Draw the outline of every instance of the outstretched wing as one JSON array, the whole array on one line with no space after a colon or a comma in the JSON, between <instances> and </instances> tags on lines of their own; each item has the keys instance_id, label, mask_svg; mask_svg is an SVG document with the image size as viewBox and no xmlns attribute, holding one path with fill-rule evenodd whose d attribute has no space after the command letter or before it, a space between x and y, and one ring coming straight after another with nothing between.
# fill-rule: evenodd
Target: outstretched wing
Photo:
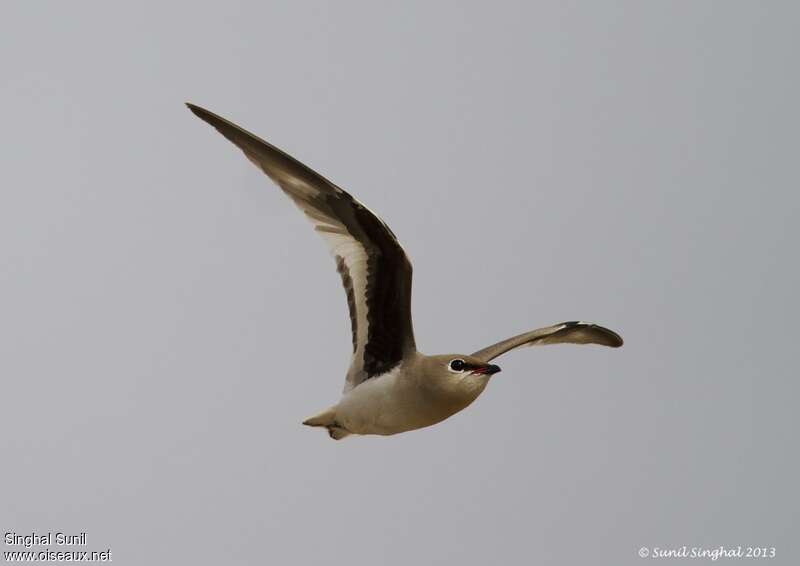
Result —
<instances>
[{"instance_id":1,"label":"outstretched wing","mask_svg":"<svg viewBox=\"0 0 800 566\"><path fill-rule=\"evenodd\" d=\"M247 158L267 174L295 203L307 216L324 239L334 257L347 295L353 343L353 357L345 386L347 391L365 380L388 371L397 365L407 353L415 350L410 308L412 277L410 261L391 230L374 214L349 194L284 152L223 118L195 105L186 104L193 113L214 127L224 136L243 151Z\"/></svg>"},{"instance_id":2,"label":"outstretched wing","mask_svg":"<svg viewBox=\"0 0 800 566\"><path fill-rule=\"evenodd\" d=\"M472 354L472 356L487 362L513 349L523 346L528 346L567 343L580 344L597 344L616 348L623 345L623 340L619 335L612 331L596 324L578 321L570 321L535 330L512 337L480 350Z\"/></svg>"}]
</instances>

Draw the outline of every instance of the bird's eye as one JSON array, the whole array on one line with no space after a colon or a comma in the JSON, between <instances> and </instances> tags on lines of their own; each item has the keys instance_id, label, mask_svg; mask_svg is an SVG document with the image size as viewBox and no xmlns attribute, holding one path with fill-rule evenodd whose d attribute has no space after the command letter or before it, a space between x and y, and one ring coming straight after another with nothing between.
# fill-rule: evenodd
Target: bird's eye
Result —
<instances>
[{"instance_id":1,"label":"bird's eye","mask_svg":"<svg viewBox=\"0 0 800 566\"><path fill-rule=\"evenodd\" d=\"M449 363L449 367L450 371L456 372L460 372L464 370L466 366L464 360L460 359L454 359Z\"/></svg>"}]
</instances>

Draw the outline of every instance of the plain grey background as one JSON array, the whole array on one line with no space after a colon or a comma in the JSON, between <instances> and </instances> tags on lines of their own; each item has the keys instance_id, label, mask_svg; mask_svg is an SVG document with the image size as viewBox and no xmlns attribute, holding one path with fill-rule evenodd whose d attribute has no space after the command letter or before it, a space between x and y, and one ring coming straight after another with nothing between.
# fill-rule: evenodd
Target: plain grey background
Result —
<instances>
[{"instance_id":1,"label":"plain grey background","mask_svg":"<svg viewBox=\"0 0 800 566\"><path fill-rule=\"evenodd\" d=\"M361 2L133 3L81 2L5 2L0 33L2 133L0 160L0 426L0 531L87 531L87 550L109 549L118 564L643 564L638 548L776 546L775 564L798 564L797 411L798 271L798 5L791 2ZM351 192L380 214L399 236L415 264L414 315L418 345L425 353L469 352L518 332L569 319L594 320L622 333L624 349L563 346L515 351L499 360L504 370L472 407L436 427L388 438L363 437L336 443L299 421L337 400L349 359L350 337L344 292L323 244L288 200L229 143L181 106L187 100L210 108L280 146Z\"/></svg>"}]
</instances>

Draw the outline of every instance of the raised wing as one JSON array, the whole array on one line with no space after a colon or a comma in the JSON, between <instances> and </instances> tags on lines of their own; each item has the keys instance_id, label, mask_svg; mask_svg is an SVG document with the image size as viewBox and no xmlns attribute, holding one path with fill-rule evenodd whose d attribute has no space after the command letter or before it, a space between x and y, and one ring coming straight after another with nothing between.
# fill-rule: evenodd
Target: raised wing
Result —
<instances>
[{"instance_id":1,"label":"raised wing","mask_svg":"<svg viewBox=\"0 0 800 566\"><path fill-rule=\"evenodd\" d=\"M365 380L388 371L397 365L406 354L415 350L410 308L412 277L412 267L408 258L391 230L374 214L349 194L309 168L274 146L215 114L192 104L186 104L193 113L214 127L224 136L243 151L247 158L262 170L287 194L312 222L327 244L334 257L346 292L351 322L353 356L345 387L347 391Z\"/></svg>"},{"instance_id":2,"label":"raised wing","mask_svg":"<svg viewBox=\"0 0 800 566\"><path fill-rule=\"evenodd\" d=\"M513 349L523 346L543 345L564 343L581 344L597 344L616 348L623 345L623 340L619 335L612 331L596 324L578 321L570 321L535 330L512 337L480 350L472 354L472 356L487 362Z\"/></svg>"}]
</instances>

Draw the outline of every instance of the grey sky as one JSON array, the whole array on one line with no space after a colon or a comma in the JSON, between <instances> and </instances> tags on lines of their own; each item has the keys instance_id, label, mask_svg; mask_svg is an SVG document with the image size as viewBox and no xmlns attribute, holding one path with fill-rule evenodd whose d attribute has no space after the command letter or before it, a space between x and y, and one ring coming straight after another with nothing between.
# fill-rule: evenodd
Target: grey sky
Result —
<instances>
[{"instance_id":1,"label":"grey sky","mask_svg":"<svg viewBox=\"0 0 800 566\"><path fill-rule=\"evenodd\" d=\"M773 565L798 563L797 415L798 267L798 5L790 2L444 2L182 3L6 2L0 24L2 139L0 158L0 427L0 531L87 531L87 550L111 549L117 564L640 564L639 547L774 545ZM415 267L413 312L418 346L425 352L471 351L518 332L572 318L595 321L623 334L623 349L566 346L516 351L500 359L503 369L474 406L436 427L389 438L352 438L337 444L299 421L337 400L348 362L350 337L344 293L324 245L290 202L229 143L181 106L188 99L245 126L351 191L386 220L409 252Z\"/></svg>"}]
</instances>

